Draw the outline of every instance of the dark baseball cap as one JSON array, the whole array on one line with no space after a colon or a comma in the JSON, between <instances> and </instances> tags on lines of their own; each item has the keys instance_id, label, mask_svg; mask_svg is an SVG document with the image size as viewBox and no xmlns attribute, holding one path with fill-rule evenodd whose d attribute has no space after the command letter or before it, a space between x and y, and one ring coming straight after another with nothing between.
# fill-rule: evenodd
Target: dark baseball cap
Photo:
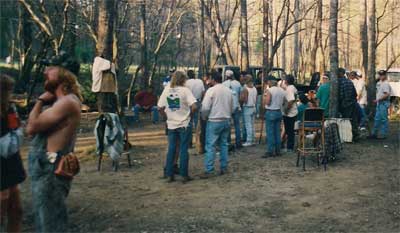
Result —
<instances>
[{"instance_id":1,"label":"dark baseball cap","mask_svg":"<svg viewBox=\"0 0 400 233\"><path fill-rule=\"evenodd\" d=\"M387 73L387 71L385 70L379 70L378 73L380 75L386 75Z\"/></svg>"},{"instance_id":2,"label":"dark baseball cap","mask_svg":"<svg viewBox=\"0 0 400 233\"><path fill-rule=\"evenodd\" d=\"M64 68L70 71L76 75L80 74L79 73L80 68L80 64L70 56L64 51L60 51L58 55L55 55L49 58L43 59L40 62L41 65L48 66L59 66Z\"/></svg>"}]
</instances>

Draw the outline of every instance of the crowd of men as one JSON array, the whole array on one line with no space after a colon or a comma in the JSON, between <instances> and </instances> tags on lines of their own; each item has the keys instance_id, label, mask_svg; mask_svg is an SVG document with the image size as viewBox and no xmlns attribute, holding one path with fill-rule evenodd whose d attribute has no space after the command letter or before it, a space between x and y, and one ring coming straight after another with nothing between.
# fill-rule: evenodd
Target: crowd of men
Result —
<instances>
[{"instance_id":1,"label":"crowd of men","mask_svg":"<svg viewBox=\"0 0 400 233\"><path fill-rule=\"evenodd\" d=\"M219 153L220 161L219 175L227 173L229 149L231 145L236 149L255 145L255 118L257 114L257 108L262 109L264 113L267 142L266 151L262 158L279 156L284 152L295 152L295 131L299 122L303 121L303 113L308 108L322 108L326 119L330 118L329 105L331 93L330 72L324 73L316 89L306 93L299 93L295 86L295 77L287 74L281 81L272 76L268 76L261 82L245 72L241 73L239 78L235 78L234 72L228 69L224 75L214 70L206 75L202 79L196 79L194 72L190 70L186 76L185 72L172 70L163 83L164 89L156 105L167 120L168 150L164 176L170 182L175 181L175 175L180 174L185 182L192 180L188 171L188 149L192 144L192 133L195 129L200 115L201 134L200 141L204 143L204 172L199 178L208 178L214 175L214 165L215 155ZM350 120L352 128L353 141L358 142L360 130L365 130L367 118L366 112L367 98L367 92L365 82L359 72L355 71L347 73L345 69L339 68L337 73L338 81L338 111L341 118L345 118ZM391 90L387 80L386 73L383 69L379 74L379 82L377 83L376 108L374 127L369 138L374 139L387 137L388 131L388 115L389 101ZM261 101L257 88L259 83L263 83ZM235 140L231 143L231 124L235 133ZM175 149L178 144L180 149Z\"/></svg>"},{"instance_id":2,"label":"crowd of men","mask_svg":"<svg viewBox=\"0 0 400 233\"><path fill-rule=\"evenodd\" d=\"M137 95L134 109L137 122L139 111L148 110L156 114L157 110L166 117L166 130L168 137L168 147L164 173L169 182L174 182L176 174L181 174L184 183L192 180L189 174L189 155L188 150L192 141L192 129L200 127L199 141L203 142L205 152L204 161L204 172L200 177L206 179L215 174L214 158L219 153L220 161L219 175L224 175L228 170L229 145L233 144L236 149L253 146L255 142L255 116L263 109L265 113L265 122L267 138L267 148L263 157L280 156L283 148L289 152L294 150L295 138L295 122L302 120L302 114L307 108L320 107L324 109L326 117L329 117L330 77L328 73L324 74L315 97L312 92L307 95L297 93L294 76L289 75L280 81L268 75L261 86L259 80L254 81L252 76L243 71L238 79L230 69L223 74L213 71L204 76L202 80L196 78L193 71L184 72L172 70L170 76L163 81L164 88L158 102L151 89ZM31 179L32 198L36 229L39 232L67 232L67 210L65 201L71 187L72 178L79 169L73 155L76 133L80 120L82 98L76 76L79 71L79 65L72 61L55 61L48 64L44 72L45 81L44 86L45 92L38 97L29 116L25 130L33 138L29 154L28 163ZM21 143L17 137L22 126L11 100L14 81L10 76L0 75L1 101L0 115L1 119L1 157L1 225L7 220L7 232L21 232L22 210L18 185L27 179L19 151ZM366 91L364 82L360 80L361 74L352 71L349 79L345 78L345 69L338 69L339 83L339 111L342 117L351 119L355 139L357 139L360 121L361 128L366 126ZM386 78L386 71L380 71L377 85L375 122L371 138L385 138L388 134L388 109L391 90ZM231 126L232 122L235 130L235 142L231 142ZM159 115L154 115L153 122L157 123ZM283 121L284 131L280 130ZM111 65L106 63L108 70Z\"/></svg>"}]
</instances>

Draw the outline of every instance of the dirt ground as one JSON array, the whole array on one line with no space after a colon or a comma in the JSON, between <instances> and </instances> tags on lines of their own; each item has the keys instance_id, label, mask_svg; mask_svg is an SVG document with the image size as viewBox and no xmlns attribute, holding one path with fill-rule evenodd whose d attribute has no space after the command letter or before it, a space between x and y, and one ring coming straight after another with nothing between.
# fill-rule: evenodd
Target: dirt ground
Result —
<instances>
[{"instance_id":1,"label":"dirt ground","mask_svg":"<svg viewBox=\"0 0 400 233\"><path fill-rule=\"evenodd\" d=\"M121 169L117 172L112 172L110 159L104 161L102 171L98 173L93 152L95 139L89 134L80 136L76 151L81 152L82 162L82 172L74 179L71 191L67 202L71 232L400 232L400 153L399 141L400 137L399 122L391 122L391 135L388 139L380 141L364 140L356 144L346 144L337 161L329 164L326 172L311 159L307 160L306 172L295 166L296 158L295 154L285 154L281 157L265 159L260 158L266 148L264 144L240 150L230 155L228 174L201 181L197 176L203 172L203 156L197 155L191 149L190 166L190 173L196 180L183 185L180 181L170 184L161 178L165 155L166 143L163 124L153 125L149 124L130 130L130 140L133 145L132 156L134 163L133 168L128 168L126 158L122 159ZM34 231L29 179L21 186L24 210L23 231Z\"/></svg>"}]
</instances>

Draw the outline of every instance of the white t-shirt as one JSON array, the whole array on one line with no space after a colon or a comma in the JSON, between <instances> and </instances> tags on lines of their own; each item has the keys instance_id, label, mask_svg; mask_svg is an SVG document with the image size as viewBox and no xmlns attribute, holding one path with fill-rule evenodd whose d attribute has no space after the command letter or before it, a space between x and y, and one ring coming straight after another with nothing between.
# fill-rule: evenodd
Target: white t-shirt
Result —
<instances>
[{"instance_id":1,"label":"white t-shirt","mask_svg":"<svg viewBox=\"0 0 400 233\"><path fill-rule=\"evenodd\" d=\"M289 102L295 100L296 100L297 90L294 85L290 85L286 87L286 101ZM297 108L297 104L298 103L294 102L291 107L287 113L286 115L284 112L284 115L288 117L292 117L296 116L298 112Z\"/></svg>"},{"instance_id":2,"label":"white t-shirt","mask_svg":"<svg viewBox=\"0 0 400 233\"><path fill-rule=\"evenodd\" d=\"M234 109L233 106L233 99L231 90L222 84L218 84L208 89L203 100L202 105L202 112L210 111L209 115L208 117L209 121L219 121L226 120L230 119Z\"/></svg>"},{"instance_id":3,"label":"white t-shirt","mask_svg":"<svg viewBox=\"0 0 400 233\"><path fill-rule=\"evenodd\" d=\"M379 81L376 86L377 90L376 95L376 99L378 100L382 98L384 94L385 93L389 93L390 96L391 92L391 88L389 83L386 79L385 81Z\"/></svg>"},{"instance_id":4,"label":"white t-shirt","mask_svg":"<svg viewBox=\"0 0 400 233\"><path fill-rule=\"evenodd\" d=\"M281 110L283 105L284 100L286 96L286 92L280 87L274 86L266 90L271 94L271 100L270 105L265 105L265 108L271 110ZM264 95L266 95L265 93Z\"/></svg>"},{"instance_id":5,"label":"white t-shirt","mask_svg":"<svg viewBox=\"0 0 400 233\"><path fill-rule=\"evenodd\" d=\"M200 100L202 97L203 93L205 90L205 88L203 82L199 79L190 79L188 80L187 80L185 85L192 91L192 93L197 100Z\"/></svg>"},{"instance_id":6,"label":"white t-shirt","mask_svg":"<svg viewBox=\"0 0 400 233\"><path fill-rule=\"evenodd\" d=\"M102 72L107 70L111 69L111 72L115 74L113 75L116 75L115 68L114 64L113 64L108 60L98 56L96 57L95 57L92 69L92 92L100 92L101 88L102 76Z\"/></svg>"},{"instance_id":7,"label":"white t-shirt","mask_svg":"<svg viewBox=\"0 0 400 233\"><path fill-rule=\"evenodd\" d=\"M245 85L244 88L247 89L248 95L247 102L243 104L245 105L243 106L251 107L255 107L257 99L257 90L254 86L251 88L247 87L247 85Z\"/></svg>"},{"instance_id":8,"label":"white t-shirt","mask_svg":"<svg viewBox=\"0 0 400 233\"><path fill-rule=\"evenodd\" d=\"M179 86L179 87L172 88L168 85L163 91L159 99L158 103L158 107L161 108L165 107L165 111L167 116L167 125L168 129L174 129L182 127L187 127L190 121L190 113L191 109L190 108L196 101L196 100L191 91L186 87Z\"/></svg>"},{"instance_id":9,"label":"white t-shirt","mask_svg":"<svg viewBox=\"0 0 400 233\"><path fill-rule=\"evenodd\" d=\"M367 105L367 92L365 82L364 80L359 80L356 79L352 80L356 90L358 96L362 96L361 97L358 101L359 104L362 105Z\"/></svg>"}]
</instances>

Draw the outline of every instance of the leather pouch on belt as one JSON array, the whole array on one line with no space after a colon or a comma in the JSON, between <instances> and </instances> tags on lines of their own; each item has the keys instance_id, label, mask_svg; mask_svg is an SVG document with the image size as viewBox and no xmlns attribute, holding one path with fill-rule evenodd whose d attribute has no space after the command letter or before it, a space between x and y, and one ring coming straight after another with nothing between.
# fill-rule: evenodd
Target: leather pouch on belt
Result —
<instances>
[{"instance_id":1,"label":"leather pouch on belt","mask_svg":"<svg viewBox=\"0 0 400 233\"><path fill-rule=\"evenodd\" d=\"M55 162L55 172L54 170L55 175L71 179L80 172L80 165L77 156L72 153L67 154L62 156L58 156L56 161Z\"/></svg>"}]
</instances>

